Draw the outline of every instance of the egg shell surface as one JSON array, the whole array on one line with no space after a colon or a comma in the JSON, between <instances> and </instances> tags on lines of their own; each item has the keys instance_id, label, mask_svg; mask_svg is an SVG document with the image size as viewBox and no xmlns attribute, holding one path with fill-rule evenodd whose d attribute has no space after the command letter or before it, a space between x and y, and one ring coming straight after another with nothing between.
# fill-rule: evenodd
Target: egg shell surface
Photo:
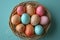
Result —
<instances>
[{"instance_id":1,"label":"egg shell surface","mask_svg":"<svg viewBox=\"0 0 60 40\"><path fill-rule=\"evenodd\" d=\"M35 6L34 8L31 4L27 4L26 9L27 12L31 17L34 13L35 15Z\"/></svg>"},{"instance_id":2,"label":"egg shell surface","mask_svg":"<svg viewBox=\"0 0 60 40\"><path fill-rule=\"evenodd\" d=\"M20 16L18 15L13 15L11 18L11 20L12 24L16 25L20 23Z\"/></svg>"},{"instance_id":3,"label":"egg shell surface","mask_svg":"<svg viewBox=\"0 0 60 40\"><path fill-rule=\"evenodd\" d=\"M18 15L22 15L25 9L23 6L18 6L17 9L17 13Z\"/></svg>"},{"instance_id":4,"label":"egg shell surface","mask_svg":"<svg viewBox=\"0 0 60 40\"><path fill-rule=\"evenodd\" d=\"M38 16L43 16L45 12L45 10L43 6L38 6L36 9L36 14L40 15Z\"/></svg>"},{"instance_id":5,"label":"egg shell surface","mask_svg":"<svg viewBox=\"0 0 60 40\"><path fill-rule=\"evenodd\" d=\"M45 25L48 24L49 20L47 16L42 16L40 22L41 25Z\"/></svg>"},{"instance_id":6,"label":"egg shell surface","mask_svg":"<svg viewBox=\"0 0 60 40\"><path fill-rule=\"evenodd\" d=\"M32 15L31 20L31 24L33 25L37 25L40 21L40 17L39 16L35 14L36 15Z\"/></svg>"},{"instance_id":7,"label":"egg shell surface","mask_svg":"<svg viewBox=\"0 0 60 40\"><path fill-rule=\"evenodd\" d=\"M43 31L44 33L44 28L40 25L36 25L35 28L35 34L38 35L42 35Z\"/></svg>"},{"instance_id":8,"label":"egg shell surface","mask_svg":"<svg viewBox=\"0 0 60 40\"><path fill-rule=\"evenodd\" d=\"M27 13L23 13L21 17L21 22L24 24L28 24L30 21L30 17Z\"/></svg>"},{"instance_id":9,"label":"egg shell surface","mask_svg":"<svg viewBox=\"0 0 60 40\"><path fill-rule=\"evenodd\" d=\"M22 24L18 24L16 27L16 31L23 33L25 30L25 26Z\"/></svg>"},{"instance_id":10,"label":"egg shell surface","mask_svg":"<svg viewBox=\"0 0 60 40\"><path fill-rule=\"evenodd\" d=\"M32 37L34 33L34 29L32 25L30 24L29 23L26 27L26 29L25 33L28 37Z\"/></svg>"}]
</instances>

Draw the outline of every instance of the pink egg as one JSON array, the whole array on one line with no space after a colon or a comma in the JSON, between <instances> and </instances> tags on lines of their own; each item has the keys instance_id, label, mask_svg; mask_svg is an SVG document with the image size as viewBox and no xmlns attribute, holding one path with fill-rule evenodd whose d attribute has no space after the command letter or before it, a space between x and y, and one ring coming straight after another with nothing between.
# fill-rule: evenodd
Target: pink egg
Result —
<instances>
[{"instance_id":1,"label":"pink egg","mask_svg":"<svg viewBox=\"0 0 60 40\"><path fill-rule=\"evenodd\" d=\"M39 16L43 16L45 12L44 9L44 7L42 6L38 6L36 10L36 12Z\"/></svg>"},{"instance_id":2,"label":"pink egg","mask_svg":"<svg viewBox=\"0 0 60 40\"><path fill-rule=\"evenodd\" d=\"M17 13L18 15L22 15L22 14L24 11L24 7L23 6L19 6L18 8L17 6Z\"/></svg>"},{"instance_id":3,"label":"pink egg","mask_svg":"<svg viewBox=\"0 0 60 40\"><path fill-rule=\"evenodd\" d=\"M42 16L40 22L41 25L46 25L49 21L48 17L46 16Z\"/></svg>"}]
</instances>

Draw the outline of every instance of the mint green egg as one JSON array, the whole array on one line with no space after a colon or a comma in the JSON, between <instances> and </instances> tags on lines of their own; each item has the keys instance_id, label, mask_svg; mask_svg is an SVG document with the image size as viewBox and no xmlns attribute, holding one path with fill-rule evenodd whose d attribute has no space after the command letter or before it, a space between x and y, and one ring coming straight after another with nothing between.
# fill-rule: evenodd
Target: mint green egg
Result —
<instances>
[{"instance_id":1,"label":"mint green egg","mask_svg":"<svg viewBox=\"0 0 60 40\"><path fill-rule=\"evenodd\" d=\"M44 28L40 25L36 25L35 28L35 34L38 35L42 35L43 31L44 33Z\"/></svg>"},{"instance_id":2,"label":"mint green egg","mask_svg":"<svg viewBox=\"0 0 60 40\"><path fill-rule=\"evenodd\" d=\"M30 17L27 13L23 13L21 17L21 22L24 24L28 24L30 21Z\"/></svg>"}]
</instances>

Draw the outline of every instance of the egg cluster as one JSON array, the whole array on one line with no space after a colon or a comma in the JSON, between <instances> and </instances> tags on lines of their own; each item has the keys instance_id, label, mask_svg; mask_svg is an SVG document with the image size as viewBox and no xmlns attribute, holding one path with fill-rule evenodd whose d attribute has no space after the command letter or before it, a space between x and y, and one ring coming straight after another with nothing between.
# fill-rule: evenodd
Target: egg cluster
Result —
<instances>
[{"instance_id":1,"label":"egg cluster","mask_svg":"<svg viewBox=\"0 0 60 40\"><path fill-rule=\"evenodd\" d=\"M47 16L45 11L46 11L44 7L41 5L36 6L38 7L34 7L34 6L30 4L26 4L26 6L24 8L22 5L18 6L16 10L17 14L13 15L11 18L11 23L17 26L15 28L18 33L23 33L28 37L32 37L34 35L42 35L44 32L44 26L42 25L47 25L49 23L49 19L48 16Z\"/></svg>"}]
</instances>

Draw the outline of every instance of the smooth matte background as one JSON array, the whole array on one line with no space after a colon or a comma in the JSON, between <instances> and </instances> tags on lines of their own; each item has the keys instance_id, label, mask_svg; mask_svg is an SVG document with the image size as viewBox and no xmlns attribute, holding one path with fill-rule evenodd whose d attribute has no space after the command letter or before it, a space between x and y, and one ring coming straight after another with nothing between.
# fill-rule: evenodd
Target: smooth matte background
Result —
<instances>
[{"instance_id":1,"label":"smooth matte background","mask_svg":"<svg viewBox=\"0 0 60 40\"><path fill-rule=\"evenodd\" d=\"M19 38L13 34L13 33L9 26L9 18L12 10L15 6L21 2L28 1L26 0L0 0L0 40L21 40L21 38ZM60 0L35 0L45 6L50 12L51 14L52 19L51 17L52 20L51 23L52 24L50 29L46 36L44 38L38 39L41 40L60 40Z\"/></svg>"}]
</instances>

